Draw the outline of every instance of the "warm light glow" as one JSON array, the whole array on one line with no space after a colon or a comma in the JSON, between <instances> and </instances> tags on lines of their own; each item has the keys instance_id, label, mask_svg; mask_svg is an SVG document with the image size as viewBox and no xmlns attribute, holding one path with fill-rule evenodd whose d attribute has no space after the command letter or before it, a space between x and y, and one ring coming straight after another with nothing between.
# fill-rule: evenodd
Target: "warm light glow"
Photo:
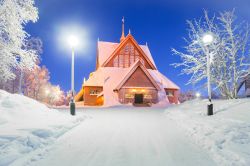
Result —
<instances>
[{"instance_id":1,"label":"warm light glow","mask_svg":"<svg viewBox=\"0 0 250 166\"><path fill-rule=\"evenodd\" d=\"M143 90L142 88L141 92L145 92L144 88Z\"/></svg>"},{"instance_id":2,"label":"warm light glow","mask_svg":"<svg viewBox=\"0 0 250 166\"><path fill-rule=\"evenodd\" d=\"M132 89L132 92L136 92L136 89Z\"/></svg>"},{"instance_id":3,"label":"warm light glow","mask_svg":"<svg viewBox=\"0 0 250 166\"><path fill-rule=\"evenodd\" d=\"M198 98L202 95L198 92L196 94L197 99Z\"/></svg>"},{"instance_id":4,"label":"warm light glow","mask_svg":"<svg viewBox=\"0 0 250 166\"><path fill-rule=\"evenodd\" d=\"M207 33L203 35L205 36L202 37L202 42L205 44L210 44L214 41L214 37L211 33Z\"/></svg>"},{"instance_id":5,"label":"warm light glow","mask_svg":"<svg viewBox=\"0 0 250 166\"><path fill-rule=\"evenodd\" d=\"M76 48L77 47L79 43L79 39L74 35L70 35L68 38L68 43L71 48Z\"/></svg>"},{"instance_id":6,"label":"warm light glow","mask_svg":"<svg viewBox=\"0 0 250 166\"><path fill-rule=\"evenodd\" d=\"M45 91L46 96L47 95L49 94L49 90L47 88Z\"/></svg>"}]
</instances>

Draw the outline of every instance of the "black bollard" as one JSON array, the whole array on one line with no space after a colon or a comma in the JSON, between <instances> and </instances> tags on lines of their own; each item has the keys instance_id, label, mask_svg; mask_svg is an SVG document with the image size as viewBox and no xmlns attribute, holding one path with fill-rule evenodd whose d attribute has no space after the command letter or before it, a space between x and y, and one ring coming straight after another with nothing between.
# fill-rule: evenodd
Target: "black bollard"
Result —
<instances>
[{"instance_id":1,"label":"black bollard","mask_svg":"<svg viewBox=\"0 0 250 166\"><path fill-rule=\"evenodd\" d=\"M213 104L210 102L207 106L207 114L208 116L213 115Z\"/></svg>"},{"instance_id":2,"label":"black bollard","mask_svg":"<svg viewBox=\"0 0 250 166\"><path fill-rule=\"evenodd\" d=\"M75 104L72 100L72 102L70 102L70 112L73 117L75 114Z\"/></svg>"}]
</instances>

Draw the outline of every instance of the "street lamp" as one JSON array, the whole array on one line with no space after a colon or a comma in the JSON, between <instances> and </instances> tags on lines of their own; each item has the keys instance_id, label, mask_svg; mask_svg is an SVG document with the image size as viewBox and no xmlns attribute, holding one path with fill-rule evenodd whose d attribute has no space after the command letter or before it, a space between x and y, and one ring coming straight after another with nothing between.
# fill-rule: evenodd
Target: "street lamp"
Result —
<instances>
[{"instance_id":1,"label":"street lamp","mask_svg":"<svg viewBox=\"0 0 250 166\"><path fill-rule=\"evenodd\" d=\"M196 98L200 98L201 94L198 92L195 94Z\"/></svg>"},{"instance_id":2,"label":"street lamp","mask_svg":"<svg viewBox=\"0 0 250 166\"><path fill-rule=\"evenodd\" d=\"M75 115L75 108L74 93L74 63L75 49L77 46L79 42L78 43L78 38L76 36L72 35L70 36L69 36L68 40L68 44L70 45L72 53L71 69L71 94L70 107L70 111L71 115Z\"/></svg>"},{"instance_id":3,"label":"street lamp","mask_svg":"<svg viewBox=\"0 0 250 166\"><path fill-rule=\"evenodd\" d=\"M211 87L211 76L210 71L211 59L210 55L211 56L208 47L206 51L205 51L207 58L207 76L208 92L209 102L207 106L207 115L213 115L213 106L212 102ZM203 43L205 47L206 47L213 43L214 41L214 37L212 33L207 33L203 35L202 40Z\"/></svg>"}]
</instances>

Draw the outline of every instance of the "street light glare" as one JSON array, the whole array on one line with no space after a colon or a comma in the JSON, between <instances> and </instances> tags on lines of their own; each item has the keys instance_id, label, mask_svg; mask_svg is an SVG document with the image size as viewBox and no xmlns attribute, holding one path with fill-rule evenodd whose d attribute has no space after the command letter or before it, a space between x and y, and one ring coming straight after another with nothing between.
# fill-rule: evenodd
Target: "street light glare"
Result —
<instances>
[{"instance_id":1,"label":"street light glare","mask_svg":"<svg viewBox=\"0 0 250 166\"><path fill-rule=\"evenodd\" d=\"M198 92L196 94L197 99L198 98L202 95Z\"/></svg>"},{"instance_id":2,"label":"street light glare","mask_svg":"<svg viewBox=\"0 0 250 166\"><path fill-rule=\"evenodd\" d=\"M47 88L45 91L46 96L47 95L49 94L49 90Z\"/></svg>"},{"instance_id":3,"label":"street light glare","mask_svg":"<svg viewBox=\"0 0 250 166\"><path fill-rule=\"evenodd\" d=\"M69 43L70 47L75 48L79 43L79 41L77 37L73 35L70 35L68 38L68 45Z\"/></svg>"},{"instance_id":4,"label":"street light glare","mask_svg":"<svg viewBox=\"0 0 250 166\"><path fill-rule=\"evenodd\" d=\"M202 37L203 44L204 43L205 44L209 44L213 42L214 40L214 38L212 34L208 33L206 34Z\"/></svg>"}]
</instances>

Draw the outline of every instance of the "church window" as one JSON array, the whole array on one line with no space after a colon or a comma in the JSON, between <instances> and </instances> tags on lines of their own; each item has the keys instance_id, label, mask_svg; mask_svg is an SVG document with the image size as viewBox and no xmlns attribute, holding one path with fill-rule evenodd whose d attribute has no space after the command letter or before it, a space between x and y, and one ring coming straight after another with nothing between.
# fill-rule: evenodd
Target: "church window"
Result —
<instances>
[{"instance_id":1,"label":"church window","mask_svg":"<svg viewBox=\"0 0 250 166\"><path fill-rule=\"evenodd\" d=\"M123 67L124 61L124 56L125 55L121 54L119 56L119 67Z\"/></svg>"},{"instance_id":2,"label":"church window","mask_svg":"<svg viewBox=\"0 0 250 166\"><path fill-rule=\"evenodd\" d=\"M129 44L126 44L124 48L120 50L120 51L116 57L114 58L113 62L113 66L116 67L122 67L127 68L134 64L135 61L140 60L143 65L145 65L145 61L144 60L139 53L135 48L133 44L131 43L127 43Z\"/></svg>"},{"instance_id":3,"label":"church window","mask_svg":"<svg viewBox=\"0 0 250 166\"><path fill-rule=\"evenodd\" d=\"M117 55L114 59L113 64L114 67L119 67L119 62L118 64L119 60L118 62L118 57Z\"/></svg>"},{"instance_id":4,"label":"church window","mask_svg":"<svg viewBox=\"0 0 250 166\"><path fill-rule=\"evenodd\" d=\"M89 95L96 95L100 94L100 91L95 89L91 89L89 93L91 94Z\"/></svg>"}]
</instances>

